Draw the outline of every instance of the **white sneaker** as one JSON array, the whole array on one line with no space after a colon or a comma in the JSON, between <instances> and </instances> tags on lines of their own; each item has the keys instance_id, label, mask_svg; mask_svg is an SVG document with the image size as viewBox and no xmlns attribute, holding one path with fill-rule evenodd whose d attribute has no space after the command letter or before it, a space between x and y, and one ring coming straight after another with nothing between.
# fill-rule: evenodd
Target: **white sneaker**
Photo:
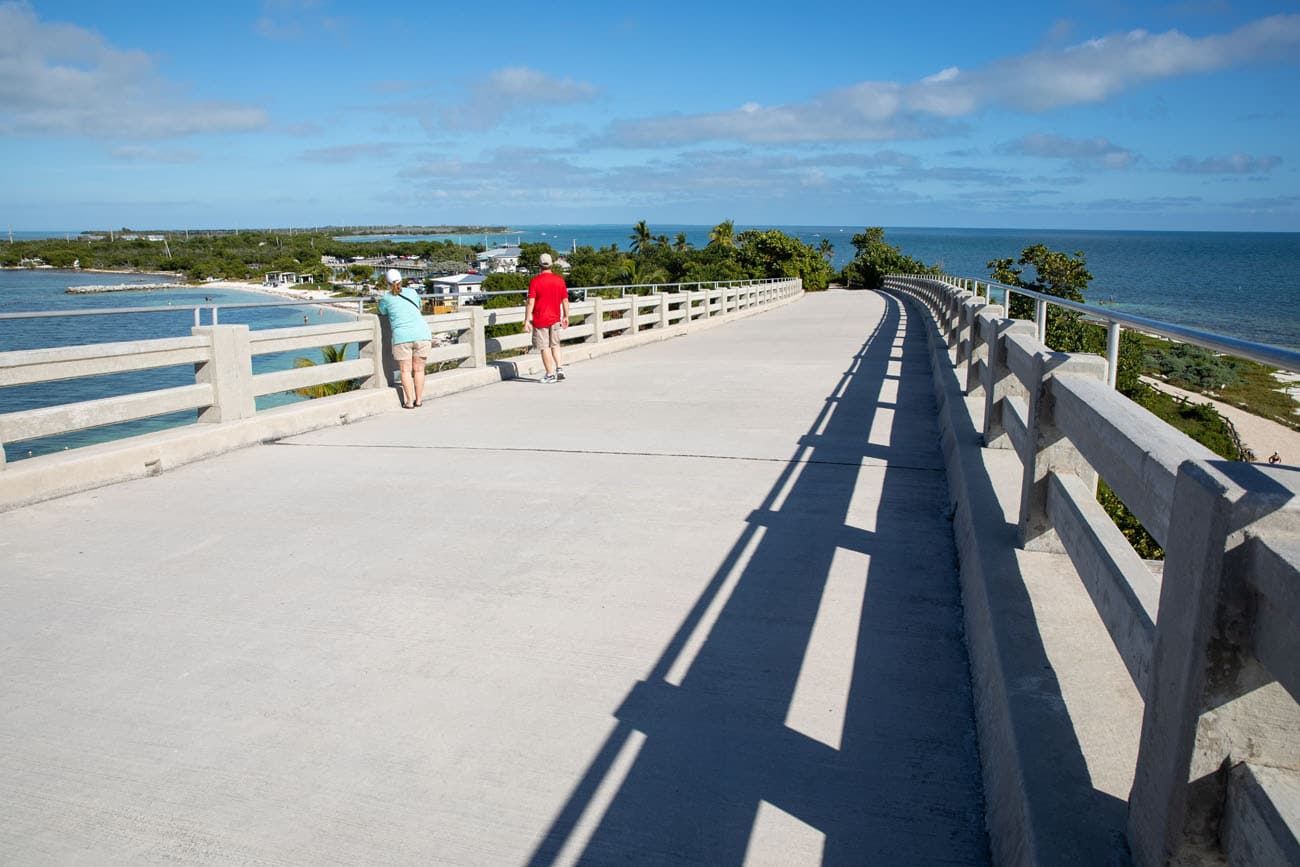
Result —
<instances>
[{"instance_id":1,"label":"white sneaker","mask_svg":"<svg viewBox=\"0 0 1300 867\"><path fill-rule=\"evenodd\" d=\"M539 380L543 384L549 384L554 383L558 381L557 377L553 374L546 374Z\"/></svg>"},{"instance_id":2,"label":"white sneaker","mask_svg":"<svg viewBox=\"0 0 1300 867\"><path fill-rule=\"evenodd\" d=\"M556 368L555 376L557 381L565 380L566 376L563 366Z\"/></svg>"}]
</instances>

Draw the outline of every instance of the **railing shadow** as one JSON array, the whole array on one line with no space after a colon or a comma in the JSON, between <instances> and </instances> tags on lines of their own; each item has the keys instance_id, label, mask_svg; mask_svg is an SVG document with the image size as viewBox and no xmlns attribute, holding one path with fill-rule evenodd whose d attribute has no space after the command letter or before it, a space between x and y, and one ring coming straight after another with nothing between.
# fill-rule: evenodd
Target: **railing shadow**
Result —
<instances>
[{"instance_id":1,"label":"railing shadow","mask_svg":"<svg viewBox=\"0 0 1300 867\"><path fill-rule=\"evenodd\" d=\"M794 454L651 671L615 711L618 722L528 862L550 866L566 851L580 863L651 862L738 864L745 859L762 801L820 834L822 863L985 863L988 859L971 696L960 611L924 330L894 299L884 296L887 312L844 374ZM812 673L803 671L829 580L848 576L859 597L844 603L857 611L856 633L839 647L838 665L851 666L838 738L806 735L788 722L796 691ZM708 633L675 686L672 678L698 629ZM862 476L880 478L878 493L857 489ZM602 815L597 800L597 791L615 788ZM885 382L897 379L897 399L882 397ZM580 821L594 828L586 840L574 837ZM867 435L892 420L887 437ZM624 757L640 743L620 782Z\"/></svg>"},{"instance_id":2,"label":"railing shadow","mask_svg":"<svg viewBox=\"0 0 1300 867\"><path fill-rule=\"evenodd\" d=\"M968 591L965 598L968 646L980 691L979 708L985 790L990 798L989 833L1000 843L997 861L1036 861L1046 852L1068 852L1079 864L1125 864L1128 860L1124 831L1127 802L1095 787L1060 681L1050 658L1018 555L1018 526L1006 517L995 483L976 451L982 448L983 434L966 408L957 378L951 371L941 374L950 432L964 476L965 502L957 502L957 524L980 534L980 542L970 548L974 562L961 564ZM930 318L922 302L911 298L907 306L918 323ZM1041 852L1008 851L1008 847L1041 847Z\"/></svg>"}]
</instances>

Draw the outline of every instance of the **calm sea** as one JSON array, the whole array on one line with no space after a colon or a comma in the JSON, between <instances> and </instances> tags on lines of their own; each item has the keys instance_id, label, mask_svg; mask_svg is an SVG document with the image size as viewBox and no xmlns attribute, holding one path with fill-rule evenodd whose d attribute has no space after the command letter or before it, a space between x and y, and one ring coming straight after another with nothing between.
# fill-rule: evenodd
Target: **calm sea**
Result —
<instances>
[{"instance_id":1,"label":"calm sea","mask_svg":"<svg viewBox=\"0 0 1300 867\"><path fill-rule=\"evenodd\" d=\"M1094 277L1087 300L1133 313L1255 341L1296 348L1300 342L1300 233L1156 232L1013 229L887 228L886 240L929 264L941 263L949 273L974 277L988 277L987 261L1018 256L1025 247L1041 242L1056 250L1084 253ZM628 247L631 225L544 225L519 227L508 234L482 236L383 236L388 238L454 241L490 244L545 241L562 250L577 245ZM828 239L834 246L834 266L841 267L855 255L850 239L863 227L829 226L738 227L737 232L749 228L778 228L815 246ZM651 232L674 239L680 231L697 247L708 243L709 226L650 224ZM348 240L377 240L372 236L352 236Z\"/></svg>"},{"instance_id":2,"label":"calm sea","mask_svg":"<svg viewBox=\"0 0 1300 867\"><path fill-rule=\"evenodd\" d=\"M161 277L41 270L0 270L0 313L36 311L151 307L159 311L150 313L34 319L0 320L0 351L29 349L190 335L196 305L256 303L263 304L276 300L261 294L201 287L181 290L126 291L91 295L68 295L64 290L75 285L169 282ZM151 370L0 389L0 413L37 408L193 383L193 366L179 366ZM4 444L8 461L190 423L196 414L184 412L54 437ZM253 330L352 320L349 314L319 307L273 307L252 309L221 308L220 322L230 324L245 323ZM317 353L299 352L255 357L254 364L257 373L291 368L297 355L320 361ZM295 394L286 393L257 398L260 409L301 399ZM210 322L210 314L204 311L203 323Z\"/></svg>"}]
</instances>

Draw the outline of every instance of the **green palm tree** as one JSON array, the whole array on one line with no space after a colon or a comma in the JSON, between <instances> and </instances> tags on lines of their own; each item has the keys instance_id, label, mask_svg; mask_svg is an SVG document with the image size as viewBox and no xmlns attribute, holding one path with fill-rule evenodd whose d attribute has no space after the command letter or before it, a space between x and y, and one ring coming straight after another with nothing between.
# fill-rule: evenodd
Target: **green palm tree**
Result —
<instances>
[{"instance_id":1,"label":"green palm tree","mask_svg":"<svg viewBox=\"0 0 1300 867\"><path fill-rule=\"evenodd\" d=\"M831 241L827 238L823 238L820 243L817 249L821 256L829 263L832 261L834 253L834 247Z\"/></svg>"},{"instance_id":2,"label":"green palm tree","mask_svg":"<svg viewBox=\"0 0 1300 867\"><path fill-rule=\"evenodd\" d=\"M734 247L734 220L726 220L716 226L710 233L710 245L715 245L725 248L730 248Z\"/></svg>"},{"instance_id":3,"label":"green palm tree","mask_svg":"<svg viewBox=\"0 0 1300 867\"><path fill-rule=\"evenodd\" d=\"M625 259L619 275L619 283L632 286L658 283L664 280L664 273L657 268L645 266L639 259Z\"/></svg>"},{"instance_id":4,"label":"green palm tree","mask_svg":"<svg viewBox=\"0 0 1300 867\"><path fill-rule=\"evenodd\" d=\"M358 389L359 381L354 379L322 384L295 389L295 393L305 398L316 398L339 394ZM347 344L335 346L325 346L321 348L322 364L330 364L342 362L347 360ZM305 357L295 358L294 368L300 368L316 366L317 362Z\"/></svg>"},{"instance_id":5,"label":"green palm tree","mask_svg":"<svg viewBox=\"0 0 1300 867\"><path fill-rule=\"evenodd\" d=\"M684 232L679 232L676 236L673 248L678 252L685 252L690 250L691 246Z\"/></svg>"},{"instance_id":6,"label":"green palm tree","mask_svg":"<svg viewBox=\"0 0 1300 867\"><path fill-rule=\"evenodd\" d=\"M653 236L645 220L641 220L634 225L632 234L629 237L631 241L631 251L634 253L640 253L648 250L653 239Z\"/></svg>"}]
</instances>

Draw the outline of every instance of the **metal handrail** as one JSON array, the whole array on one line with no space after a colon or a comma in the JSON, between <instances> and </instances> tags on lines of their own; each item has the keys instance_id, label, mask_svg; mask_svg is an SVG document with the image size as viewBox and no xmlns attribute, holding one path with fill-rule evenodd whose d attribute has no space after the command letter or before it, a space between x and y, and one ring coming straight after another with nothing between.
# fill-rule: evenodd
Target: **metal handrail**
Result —
<instances>
[{"instance_id":1,"label":"metal handrail","mask_svg":"<svg viewBox=\"0 0 1300 867\"><path fill-rule=\"evenodd\" d=\"M302 306L334 306L356 302L358 315L362 314L364 302L384 293L374 293L374 296L325 298L314 300L294 300L235 303L212 303L195 305L89 309L57 311L36 311L0 313L0 320L112 315L142 313L164 313L192 310L196 327L201 324L201 310L211 310L211 323L218 324L218 310ZM620 284L585 287L573 287L573 291L589 292L595 290L619 289L623 290L643 288L658 289L673 287L721 288L739 285L757 285L784 281L793 278L758 278L750 280L715 281L696 281L680 283L665 283L624 285ZM526 290L473 291L461 293L422 293L424 298L458 298L468 295L475 296L526 295Z\"/></svg>"},{"instance_id":2,"label":"metal handrail","mask_svg":"<svg viewBox=\"0 0 1300 867\"><path fill-rule=\"evenodd\" d=\"M148 313L173 313L187 311L193 311L196 315L203 305L166 306L156 305L144 307L89 309L58 311L39 311L0 313L0 320L5 320L58 317L69 316L85 316Z\"/></svg>"},{"instance_id":3,"label":"metal handrail","mask_svg":"<svg viewBox=\"0 0 1300 867\"><path fill-rule=\"evenodd\" d=\"M1118 329L1124 327L1199 346L1203 348L1293 372L1300 372L1300 351L1278 346L1236 338L1187 326L1180 325L1055 296L983 278L966 277L958 275L938 275L929 279L938 279L953 287L955 281L973 284L977 294L981 283L988 290L995 288L1003 291L1003 303L1008 309L1011 294L1018 294L1034 299L1038 308L1039 340L1044 338L1046 306L1053 305L1085 314L1104 321L1110 333L1114 335L1108 343L1114 343L1114 353L1118 352ZM1108 358L1114 368L1115 356L1108 350ZM985 297L992 301L992 291L986 291ZM889 275L914 278L922 275Z\"/></svg>"},{"instance_id":4,"label":"metal handrail","mask_svg":"<svg viewBox=\"0 0 1300 867\"><path fill-rule=\"evenodd\" d=\"M218 309L274 308L300 306L337 306L342 303L356 302L358 316L362 313L363 298L350 299L345 297L311 300L287 300L281 301L173 306L159 305L144 307L90 309L56 311L36 311L0 313L0 321L7 320L80 316L95 316L142 313L162 313L192 311L195 325L201 325L201 311L210 310L211 324L218 324Z\"/></svg>"}]
</instances>

